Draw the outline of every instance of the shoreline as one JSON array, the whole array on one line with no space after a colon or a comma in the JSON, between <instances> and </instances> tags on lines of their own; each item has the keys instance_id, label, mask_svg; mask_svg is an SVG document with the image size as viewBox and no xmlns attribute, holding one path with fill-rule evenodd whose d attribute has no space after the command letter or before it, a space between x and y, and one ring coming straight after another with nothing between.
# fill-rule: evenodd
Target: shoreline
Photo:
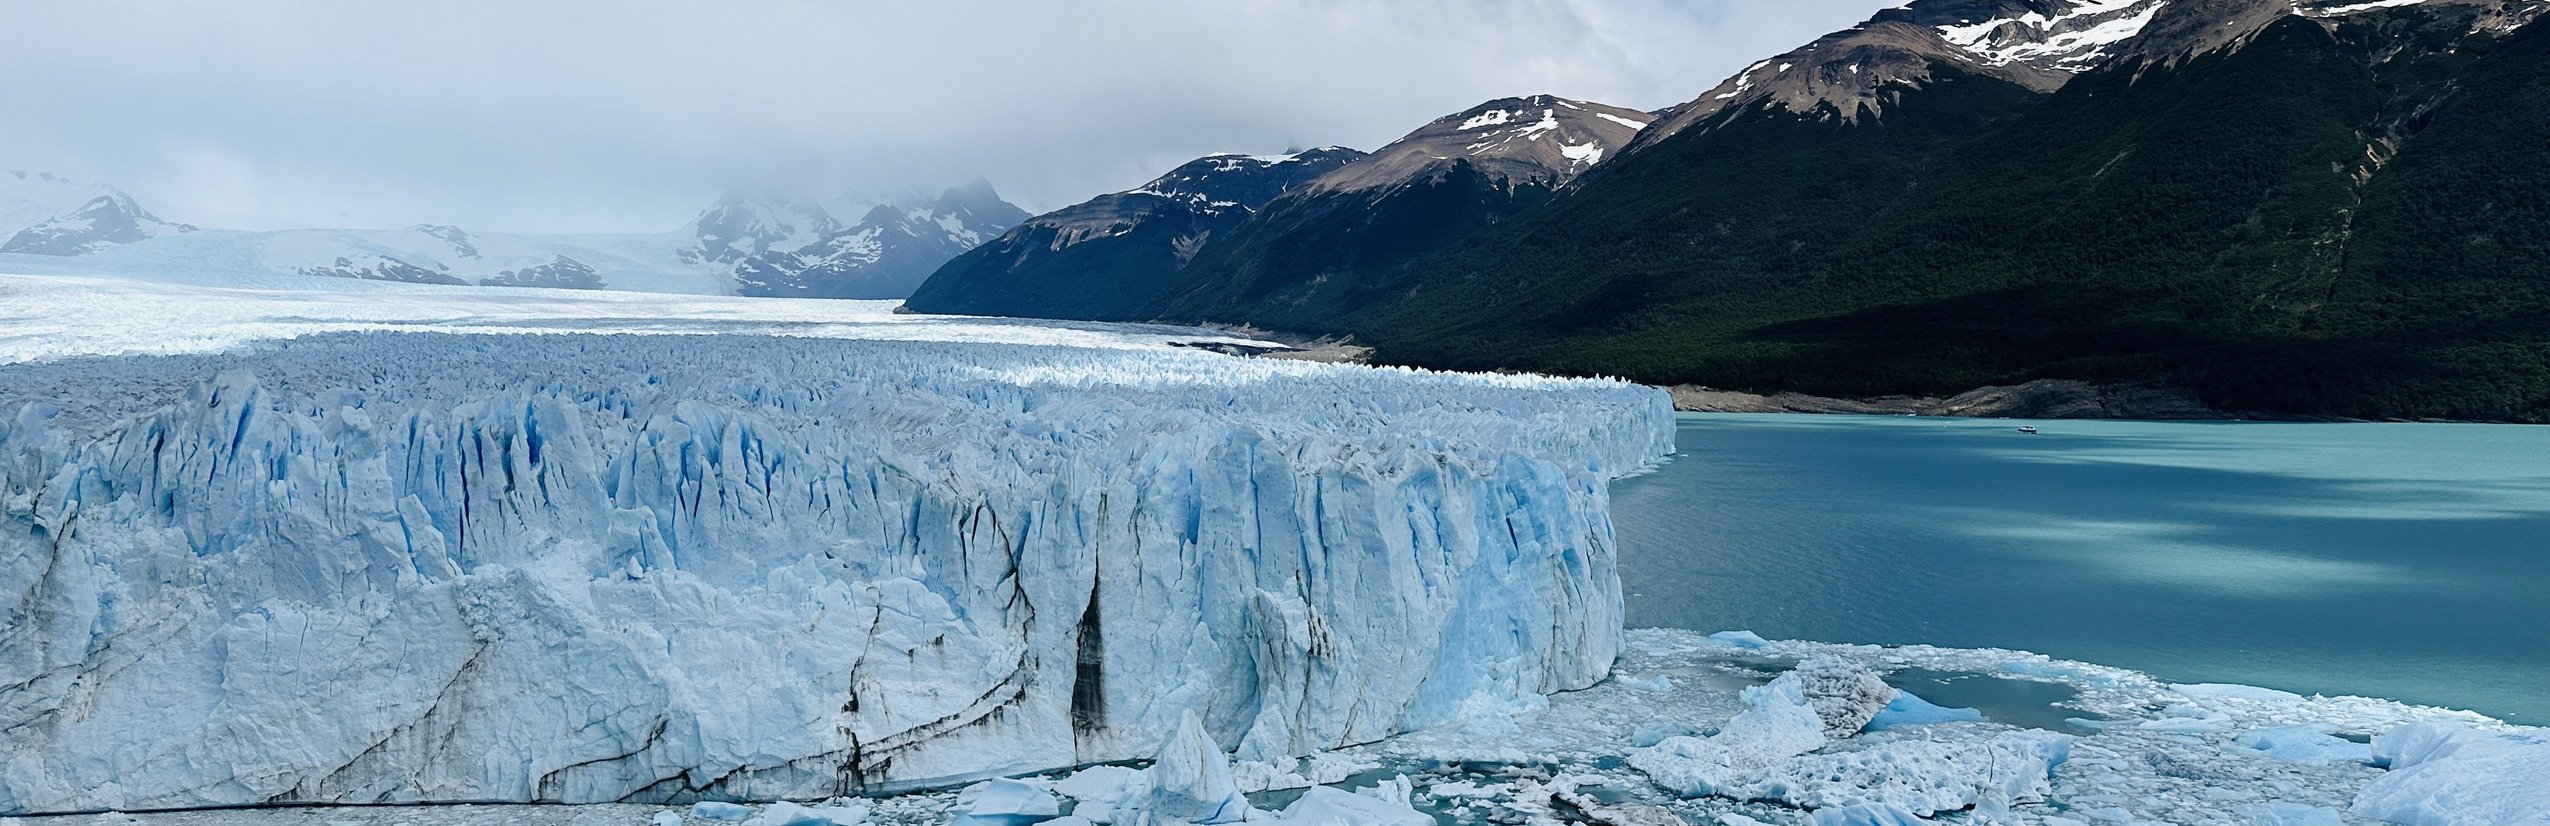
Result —
<instances>
[{"instance_id":1,"label":"shoreline","mask_svg":"<svg viewBox=\"0 0 2550 826\"><path fill-rule=\"evenodd\" d=\"M2191 391L2175 388L2104 384L2062 379L2041 379L2017 385L1984 387L1947 397L1895 396L1851 399L1787 392L1768 395L1694 385L1678 385L1665 388L1674 400L1676 412L1717 413L1784 413L2028 419L2215 421L2242 420L2307 421L2348 421L2335 417L2304 417L2222 411L2206 406Z\"/></svg>"}]
</instances>

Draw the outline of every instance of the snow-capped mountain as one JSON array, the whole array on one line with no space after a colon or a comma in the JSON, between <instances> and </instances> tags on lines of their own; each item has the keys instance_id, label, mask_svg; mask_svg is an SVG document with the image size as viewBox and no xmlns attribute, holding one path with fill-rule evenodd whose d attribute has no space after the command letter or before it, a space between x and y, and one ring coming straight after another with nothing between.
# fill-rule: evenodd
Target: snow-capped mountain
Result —
<instances>
[{"instance_id":1,"label":"snow-capped mountain","mask_svg":"<svg viewBox=\"0 0 2550 826\"><path fill-rule=\"evenodd\" d=\"M43 172L15 170L0 173L0 253L72 256L170 234L194 231L193 226L162 220L135 202L130 196L109 186L84 184Z\"/></svg>"},{"instance_id":2,"label":"snow-capped mountain","mask_svg":"<svg viewBox=\"0 0 2550 826\"><path fill-rule=\"evenodd\" d=\"M2545 0L1917 0L1748 67L1655 119L1588 172L1561 166L1531 136L1561 134L1573 109L1534 101L1498 102L1439 120L1369 159L1302 187L1196 251L1134 278L1091 243L1077 259L989 249L915 293L916 310L1119 320L1216 321L1361 340L1389 362L1458 369L1517 369L1844 396L1951 393L2051 377L2187 386L2222 408L2360 416L2550 420L2550 398L2536 379L2550 311L2537 285L2550 282L2550 154L2530 150L2550 134L2550 35ZM1505 188L1477 153L1518 147L1548 173ZM1564 181L1532 202L1533 181Z\"/></svg>"},{"instance_id":3,"label":"snow-capped mountain","mask_svg":"<svg viewBox=\"0 0 2550 826\"><path fill-rule=\"evenodd\" d=\"M1592 102L1538 95L1493 100L1433 121L1354 164L1314 181L1308 191L1364 190L1398 185L1456 162L1467 163L1493 181L1516 185L1557 185L1573 179L1625 145L1656 118L1650 113Z\"/></svg>"},{"instance_id":4,"label":"snow-capped mountain","mask_svg":"<svg viewBox=\"0 0 2550 826\"><path fill-rule=\"evenodd\" d=\"M1943 66L2047 93L2059 88L2084 71L2114 63L2170 64L2245 41L2276 21L2290 17L2331 20L2425 5L2485 8L2482 25L2508 32L2539 16L2544 4L2509 0L1917 0L1878 13L1862 24L1751 65L1694 100L1672 108L1631 149L1641 149L1726 112L1758 105L1851 122L1882 114L1902 91L1922 87Z\"/></svg>"},{"instance_id":5,"label":"snow-capped mountain","mask_svg":"<svg viewBox=\"0 0 2550 826\"><path fill-rule=\"evenodd\" d=\"M255 234L255 266L264 272L419 283L604 289L612 282L596 265L620 272L669 268L668 260L633 260L608 252L537 236L470 232L450 225L417 225L397 230L285 230Z\"/></svg>"},{"instance_id":6,"label":"snow-capped mountain","mask_svg":"<svg viewBox=\"0 0 2550 826\"><path fill-rule=\"evenodd\" d=\"M814 245L843 233L840 222L826 207L811 200L759 196L741 191L730 191L702 212L684 229L694 242L676 252L684 262L696 264L730 264L767 251L793 251Z\"/></svg>"},{"instance_id":7,"label":"snow-capped mountain","mask_svg":"<svg viewBox=\"0 0 2550 826\"><path fill-rule=\"evenodd\" d=\"M606 282L592 267L574 259L559 254L550 263L501 272L496 276L486 279L482 283L491 286L533 287L579 289L604 289Z\"/></svg>"},{"instance_id":8,"label":"snow-capped mountain","mask_svg":"<svg viewBox=\"0 0 2550 826\"><path fill-rule=\"evenodd\" d=\"M1403 286L1408 263L1459 245L1470 236L1550 199L1561 189L1617 153L1655 119L1650 113L1586 101L1540 95L1493 100L1435 119L1359 161L1317 179L1268 205L1262 214L1204 251L1169 290L1150 297L1147 317L1204 321L1251 319L1283 329L1299 328L1312 319L1333 318Z\"/></svg>"},{"instance_id":9,"label":"snow-capped mountain","mask_svg":"<svg viewBox=\"0 0 2550 826\"><path fill-rule=\"evenodd\" d=\"M2330 30L2349 20L2379 19L2398 12L2469 18L2471 30L2506 34L2540 17L2550 4L2532 0L2175 0L2165 5L2140 34L2113 49L2115 63L2137 62L2155 65L2174 65L2191 57L2246 43L2279 21L2294 17L2311 20Z\"/></svg>"},{"instance_id":10,"label":"snow-capped mountain","mask_svg":"<svg viewBox=\"0 0 2550 826\"><path fill-rule=\"evenodd\" d=\"M450 226L422 225L391 231L289 231L269 234L262 260L266 271L426 283L633 289L768 296L879 299L902 298L943 262L1022 221L1027 213L1002 200L987 182L978 181L931 198L910 194L880 205L852 192L824 201L729 191L678 231L653 235L534 236L474 233Z\"/></svg>"},{"instance_id":11,"label":"snow-capped mountain","mask_svg":"<svg viewBox=\"0 0 2550 826\"><path fill-rule=\"evenodd\" d=\"M1154 196L1180 202L1202 213L1218 215L1230 212L1254 212L1288 191L1365 157L1364 152L1332 146L1280 155L1246 155L1218 153L1188 162L1125 194L1129 196Z\"/></svg>"},{"instance_id":12,"label":"snow-capped mountain","mask_svg":"<svg viewBox=\"0 0 2550 826\"><path fill-rule=\"evenodd\" d=\"M1366 157L1356 150L1333 146L1279 155L1213 154L1187 162L1140 186L1035 217L994 240L947 262L912 293L907 305L926 312L1073 317L1089 308L1123 306L1128 296L1157 294L1211 241L1246 223L1275 198Z\"/></svg>"},{"instance_id":13,"label":"snow-capped mountain","mask_svg":"<svg viewBox=\"0 0 2550 826\"><path fill-rule=\"evenodd\" d=\"M1268 312L1263 298L1221 304L1251 313L1214 319L1310 334L1354 334L1386 360L1432 367L1629 375L1649 381L1847 396L1943 394L2048 377L2187 386L2218 407L2365 417L2550 419L2550 395L2536 379L2550 311L2537 285L2550 282L2550 155L2534 150L2550 132L2550 33L2540 0L1918 0L1754 65L1667 114L1624 151L1509 228L1472 235L1392 288L1318 314ZM1334 247L1348 236L1332 231L1299 249Z\"/></svg>"},{"instance_id":14,"label":"snow-capped mountain","mask_svg":"<svg viewBox=\"0 0 2550 826\"><path fill-rule=\"evenodd\" d=\"M2138 35L2170 0L1918 0L1901 7L1883 10L1861 25L1824 36L1802 47L1755 63L1692 101L1669 109L1632 149L1648 146L1725 112L1760 105L1852 121L1883 113L1890 91L1925 85L1941 64L2042 92L2058 88L2073 75L2098 64L2119 44Z\"/></svg>"},{"instance_id":15,"label":"snow-capped mountain","mask_svg":"<svg viewBox=\"0 0 2550 826\"><path fill-rule=\"evenodd\" d=\"M1495 99L1435 119L1370 155L1335 149L1268 158L1224 155L1201 158L1131 192L1108 196L1034 219L1017 234L953 261L913 296L909 306L927 312L1052 316L1112 320L1257 318L1282 324L1292 316L1326 314L1390 290L1406 264L1539 203L1617 153L1656 117L1643 111L1547 95ZM1157 231L1171 219L1182 222L1178 232Z\"/></svg>"},{"instance_id":16,"label":"snow-capped mountain","mask_svg":"<svg viewBox=\"0 0 2550 826\"><path fill-rule=\"evenodd\" d=\"M711 249L710 233L717 233L718 248L731 253L752 244L757 250L732 260L736 291L748 296L890 299L906 297L946 261L1006 232L1028 218L1027 212L1001 199L988 182L979 180L932 198L909 196L871 206L849 225L818 204L794 204L783 210L742 209L723 201L698 221L701 254ZM845 205L858 203L845 197L836 202Z\"/></svg>"}]
</instances>

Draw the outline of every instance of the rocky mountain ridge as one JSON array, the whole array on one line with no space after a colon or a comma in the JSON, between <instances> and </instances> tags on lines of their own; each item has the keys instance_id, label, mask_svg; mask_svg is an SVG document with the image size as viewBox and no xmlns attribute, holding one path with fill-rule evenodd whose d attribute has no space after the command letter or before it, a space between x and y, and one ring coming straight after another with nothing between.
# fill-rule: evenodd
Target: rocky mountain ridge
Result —
<instances>
[{"instance_id":1,"label":"rocky mountain ridge","mask_svg":"<svg viewBox=\"0 0 2550 826\"><path fill-rule=\"evenodd\" d=\"M1334 147L1280 156L1210 155L1182 165L1149 184L1036 217L1011 235L948 263L906 303L917 311L993 315L1059 315L1120 320L1186 314L1185 308L1242 300L1302 313L1319 313L1339 299L1320 291L1358 292L1386 288L1400 264L1535 204L1615 154L1655 117L1633 109L1546 95L1494 99L1435 119L1370 155Z\"/></svg>"},{"instance_id":2,"label":"rocky mountain ridge","mask_svg":"<svg viewBox=\"0 0 2550 826\"><path fill-rule=\"evenodd\" d=\"M914 291L906 305L917 311L985 315L1072 315L1127 301L1129 296L1163 295L1175 282L1180 271L1208 245L1256 217L1258 211L1282 195L1364 159L1364 152L1332 146L1271 156L1216 153L1187 162L1142 185L1034 217L1000 237L947 262Z\"/></svg>"},{"instance_id":3,"label":"rocky mountain ridge","mask_svg":"<svg viewBox=\"0 0 2550 826\"><path fill-rule=\"evenodd\" d=\"M74 256L161 236L194 231L196 227L162 220L121 191L109 186L84 184L44 172L13 170L0 173L0 252L56 256Z\"/></svg>"}]
</instances>

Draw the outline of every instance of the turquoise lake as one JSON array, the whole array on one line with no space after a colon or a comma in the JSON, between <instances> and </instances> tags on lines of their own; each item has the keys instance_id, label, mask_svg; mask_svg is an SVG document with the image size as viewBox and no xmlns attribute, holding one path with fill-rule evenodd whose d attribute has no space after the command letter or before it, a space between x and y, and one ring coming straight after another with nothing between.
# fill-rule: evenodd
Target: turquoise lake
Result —
<instances>
[{"instance_id":1,"label":"turquoise lake","mask_svg":"<svg viewBox=\"0 0 2550 826\"><path fill-rule=\"evenodd\" d=\"M1613 495L1629 624L1843 642L2013 648L2145 671L2170 682L2241 682L2309 694L2356 694L2474 710L2519 723L2550 724L2550 427L2441 424L2160 423L1780 415L1683 415L1677 457L1652 474L1616 483Z\"/></svg>"}]
</instances>

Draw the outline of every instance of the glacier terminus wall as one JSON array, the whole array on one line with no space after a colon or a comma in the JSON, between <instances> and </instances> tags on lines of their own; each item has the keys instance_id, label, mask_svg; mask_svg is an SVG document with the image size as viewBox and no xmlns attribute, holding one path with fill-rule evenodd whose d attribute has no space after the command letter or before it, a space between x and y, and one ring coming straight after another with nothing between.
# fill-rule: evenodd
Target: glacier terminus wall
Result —
<instances>
[{"instance_id":1,"label":"glacier terminus wall","mask_svg":"<svg viewBox=\"0 0 2550 826\"><path fill-rule=\"evenodd\" d=\"M1153 754L1189 711L1241 758L1270 759L1372 740L1600 680L1621 648L1621 614L1605 486L1671 452L1672 416L1662 392L1617 382L1445 374L1248 359L1190 351L742 336L333 332L208 354L62 358L0 369L0 814L292 802L765 800L882 792Z\"/></svg>"}]
</instances>

